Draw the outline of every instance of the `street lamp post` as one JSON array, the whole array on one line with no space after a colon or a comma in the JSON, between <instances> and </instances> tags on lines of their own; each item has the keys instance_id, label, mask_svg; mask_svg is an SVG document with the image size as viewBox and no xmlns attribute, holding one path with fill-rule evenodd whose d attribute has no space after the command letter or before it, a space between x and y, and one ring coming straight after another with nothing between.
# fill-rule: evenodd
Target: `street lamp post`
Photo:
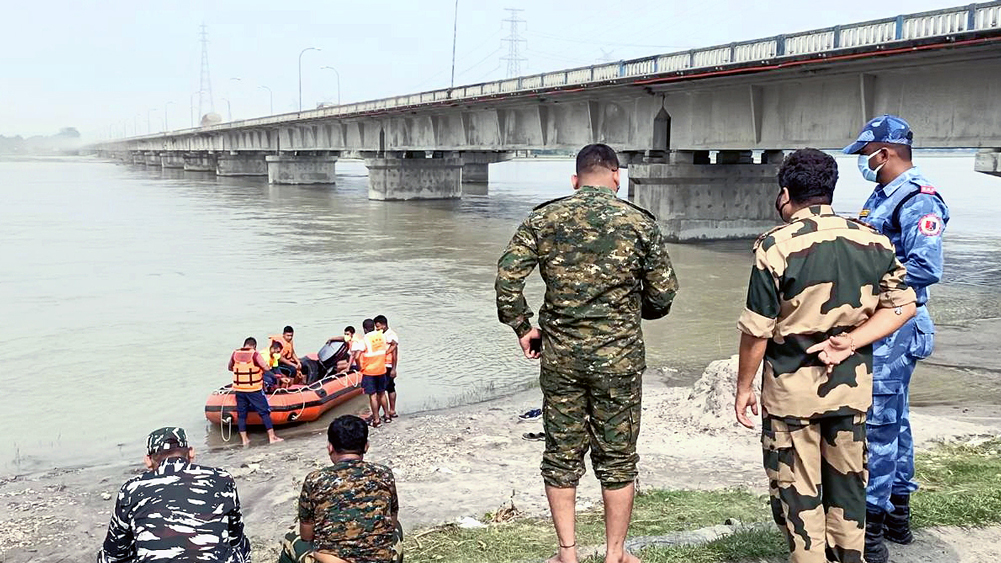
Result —
<instances>
[{"instance_id":1,"label":"street lamp post","mask_svg":"<svg viewBox=\"0 0 1001 563\"><path fill-rule=\"evenodd\" d=\"M147 134L151 134L152 133L151 128L151 117L150 117L152 112L157 110L157 108L150 108L147 113Z\"/></svg>"},{"instance_id":2,"label":"street lamp post","mask_svg":"<svg viewBox=\"0 0 1001 563\"><path fill-rule=\"evenodd\" d=\"M268 86L262 85L258 87L261 89L266 89L269 93L269 115L274 115L273 106L273 92Z\"/></svg>"},{"instance_id":3,"label":"street lamp post","mask_svg":"<svg viewBox=\"0 0 1001 563\"><path fill-rule=\"evenodd\" d=\"M199 95L201 91L196 91L191 94L190 99L191 107L190 105L191 127L194 128L196 121L195 115L194 104L194 96Z\"/></svg>"},{"instance_id":4,"label":"street lamp post","mask_svg":"<svg viewBox=\"0 0 1001 563\"><path fill-rule=\"evenodd\" d=\"M324 66L320 69L328 69L334 71L337 79L337 105L340 107L341 103L340 84L339 73L334 67L330 66Z\"/></svg>"},{"instance_id":5,"label":"street lamp post","mask_svg":"<svg viewBox=\"0 0 1001 563\"><path fill-rule=\"evenodd\" d=\"M172 101L168 101L164 106L164 132L167 132L169 128L168 127L168 111L167 111L169 106L174 104L174 102Z\"/></svg>"},{"instance_id":6,"label":"street lamp post","mask_svg":"<svg viewBox=\"0 0 1001 563\"><path fill-rule=\"evenodd\" d=\"M300 52L298 59L298 79L299 101L299 111L302 112L302 75L301 64L302 56L305 52L313 50L316 51L320 51L320 49L312 47L307 47Z\"/></svg>"}]
</instances>

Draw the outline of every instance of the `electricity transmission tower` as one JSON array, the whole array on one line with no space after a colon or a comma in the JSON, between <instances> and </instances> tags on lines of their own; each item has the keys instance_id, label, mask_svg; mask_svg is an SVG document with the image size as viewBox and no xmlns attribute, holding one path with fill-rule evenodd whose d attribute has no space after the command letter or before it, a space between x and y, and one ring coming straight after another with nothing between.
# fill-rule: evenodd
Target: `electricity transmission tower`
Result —
<instances>
[{"instance_id":1,"label":"electricity transmission tower","mask_svg":"<svg viewBox=\"0 0 1001 563\"><path fill-rule=\"evenodd\" d=\"M507 77L510 78L516 77L521 75L521 63L528 60L521 56L521 47L527 41L520 36L521 29L520 25L528 22L520 18L520 13L524 10L508 8L506 10L509 14L507 19L501 20L505 23L509 24L509 35L501 40L508 43L508 53L506 57L501 57L501 61L507 61Z\"/></svg>"},{"instance_id":2,"label":"electricity transmission tower","mask_svg":"<svg viewBox=\"0 0 1001 563\"><path fill-rule=\"evenodd\" d=\"M201 50L201 63L200 80L199 103L199 121L207 112L214 112L214 103L212 93L207 49L208 45L208 40L206 26L202 23L200 32Z\"/></svg>"}]
</instances>

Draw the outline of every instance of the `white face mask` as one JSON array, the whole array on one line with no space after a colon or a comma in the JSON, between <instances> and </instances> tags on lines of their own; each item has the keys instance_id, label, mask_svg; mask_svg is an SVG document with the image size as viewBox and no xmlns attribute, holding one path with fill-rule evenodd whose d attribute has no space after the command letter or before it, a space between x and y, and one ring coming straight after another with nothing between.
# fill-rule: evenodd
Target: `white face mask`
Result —
<instances>
[{"instance_id":1,"label":"white face mask","mask_svg":"<svg viewBox=\"0 0 1001 563\"><path fill-rule=\"evenodd\" d=\"M879 154L880 150L877 151L869 155L860 154L858 157L858 167L864 179L870 182L878 182L878 172L886 163L881 164L874 170L869 167L869 162L874 155Z\"/></svg>"}]
</instances>

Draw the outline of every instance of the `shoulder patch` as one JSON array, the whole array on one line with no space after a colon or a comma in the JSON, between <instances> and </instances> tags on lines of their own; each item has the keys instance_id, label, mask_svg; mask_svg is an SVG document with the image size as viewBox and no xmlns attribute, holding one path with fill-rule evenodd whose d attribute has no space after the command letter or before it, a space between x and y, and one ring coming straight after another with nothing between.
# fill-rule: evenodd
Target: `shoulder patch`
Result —
<instances>
[{"instance_id":1,"label":"shoulder patch","mask_svg":"<svg viewBox=\"0 0 1001 563\"><path fill-rule=\"evenodd\" d=\"M538 210L551 204L570 198L573 195L564 196L547 201L534 207L533 210Z\"/></svg>"},{"instance_id":2,"label":"shoulder patch","mask_svg":"<svg viewBox=\"0 0 1001 563\"><path fill-rule=\"evenodd\" d=\"M936 189L932 186L928 185L920 185L919 188L920 189L920 193L932 195L937 193Z\"/></svg>"},{"instance_id":3,"label":"shoulder patch","mask_svg":"<svg viewBox=\"0 0 1001 563\"><path fill-rule=\"evenodd\" d=\"M928 237L934 237L940 235L943 229L943 222L937 213L930 213L923 216L918 222L918 229L921 234Z\"/></svg>"},{"instance_id":4,"label":"shoulder patch","mask_svg":"<svg viewBox=\"0 0 1001 563\"><path fill-rule=\"evenodd\" d=\"M646 209L636 204L624 199L618 200L621 201L641 212L645 215L652 220L656 221L656 217L653 213Z\"/></svg>"}]
</instances>

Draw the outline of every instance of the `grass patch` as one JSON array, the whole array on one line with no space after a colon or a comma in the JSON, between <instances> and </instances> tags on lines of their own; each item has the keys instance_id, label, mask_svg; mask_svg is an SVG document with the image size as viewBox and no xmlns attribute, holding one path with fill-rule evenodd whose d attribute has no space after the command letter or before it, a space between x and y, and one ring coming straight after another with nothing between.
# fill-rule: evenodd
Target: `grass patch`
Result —
<instances>
[{"instance_id":1,"label":"grass patch","mask_svg":"<svg viewBox=\"0 0 1001 563\"><path fill-rule=\"evenodd\" d=\"M1001 524L1001 438L991 440L941 444L929 452L918 454L916 461L916 477L923 487L912 499L915 527L940 526L981 526ZM506 563L543 560L552 554L557 541L549 518L523 519L472 530L447 527L409 535L404 545L408 563ZM654 490L637 495L629 537L662 535L719 524L731 517L748 523L772 521L766 497L739 490L695 491L672 491ZM741 532L700 546L645 549L639 554L644 563L729 563L748 561L784 561L788 554L786 541L778 529L772 527ZM604 543L602 512L600 506L578 515L578 543L582 546L596 546ZM590 558L587 563L597 563L601 558Z\"/></svg>"},{"instance_id":2,"label":"grass patch","mask_svg":"<svg viewBox=\"0 0 1001 563\"><path fill-rule=\"evenodd\" d=\"M954 443L941 444L929 452L916 455L916 479L922 488L912 496L913 523L915 527L954 525L959 526L983 526L1001 523L1001 439L996 438L980 442Z\"/></svg>"},{"instance_id":3,"label":"grass patch","mask_svg":"<svg viewBox=\"0 0 1001 563\"><path fill-rule=\"evenodd\" d=\"M551 556L557 540L549 519L521 519L478 529L460 529L449 527L427 532L423 536L410 535L405 544L406 561L416 563L430 562L443 563L475 561L485 563L505 563L515 561L539 560ZM731 517L747 522L763 520L768 514L765 498L740 490L717 491L653 491L636 496L630 536L657 535L718 524ZM578 514L578 543L583 546L604 544L604 527L602 513L600 507ZM717 561L711 558L692 561Z\"/></svg>"}]
</instances>

